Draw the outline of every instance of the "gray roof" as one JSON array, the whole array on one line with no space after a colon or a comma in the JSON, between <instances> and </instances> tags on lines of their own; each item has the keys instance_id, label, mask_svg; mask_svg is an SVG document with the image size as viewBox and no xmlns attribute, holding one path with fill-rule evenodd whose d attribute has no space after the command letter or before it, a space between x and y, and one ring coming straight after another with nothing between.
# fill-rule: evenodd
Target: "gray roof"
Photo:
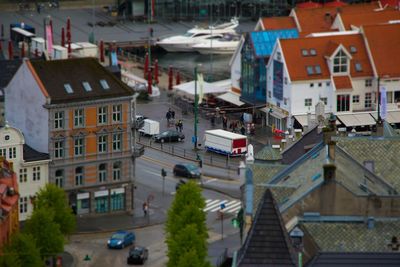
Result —
<instances>
[{"instance_id":1,"label":"gray roof","mask_svg":"<svg viewBox=\"0 0 400 267\"><path fill-rule=\"evenodd\" d=\"M342 267L353 267L357 266L370 267L391 267L400 266L400 253L350 253L337 252L337 253L324 252L316 255L312 261L306 267L331 267L335 266Z\"/></svg>"},{"instance_id":2,"label":"gray roof","mask_svg":"<svg viewBox=\"0 0 400 267\"><path fill-rule=\"evenodd\" d=\"M11 80L18 69L22 63L22 59L17 59L13 60L0 60L0 89L5 88Z\"/></svg>"},{"instance_id":3,"label":"gray roof","mask_svg":"<svg viewBox=\"0 0 400 267\"><path fill-rule=\"evenodd\" d=\"M37 151L28 145L24 143L23 148L23 157L25 162L30 162L34 161L47 160L49 159L49 154L45 153L42 153Z\"/></svg>"},{"instance_id":4,"label":"gray roof","mask_svg":"<svg viewBox=\"0 0 400 267\"><path fill-rule=\"evenodd\" d=\"M114 98L134 95L132 90L114 75L105 68L94 58L75 58L73 59L47 61L30 61L33 67L43 84L50 97L51 104L78 102L100 99ZM91 88L91 92L84 89L83 82L88 82ZM101 79L107 82L109 89L104 89L101 84ZM69 84L72 89L73 93L68 93L65 88L65 84Z\"/></svg>"}]
</instances>

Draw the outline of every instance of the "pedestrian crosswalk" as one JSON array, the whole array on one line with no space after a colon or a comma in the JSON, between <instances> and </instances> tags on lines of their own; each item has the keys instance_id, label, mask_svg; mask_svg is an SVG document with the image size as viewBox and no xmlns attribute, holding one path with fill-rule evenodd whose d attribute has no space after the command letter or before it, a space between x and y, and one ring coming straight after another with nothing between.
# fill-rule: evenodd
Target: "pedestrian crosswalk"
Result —
<instances>
[{"instance_id":1,"label":"pedestrian crosswalk","mask_svg":"<svg viewBox=\"0 0 400 267\"><path fill-rule=\"evenodd\" d=\"M228 200L212 199L208 199L204 202L206 202L206 206L203 210L205 211L203 212L216 212L220 210L221 210L221 205L224 204L225 206L225 208L223 210L224 213L236 213L240 210L241 206L241 202L236 200Z\"/></svg>"}]
</instances>

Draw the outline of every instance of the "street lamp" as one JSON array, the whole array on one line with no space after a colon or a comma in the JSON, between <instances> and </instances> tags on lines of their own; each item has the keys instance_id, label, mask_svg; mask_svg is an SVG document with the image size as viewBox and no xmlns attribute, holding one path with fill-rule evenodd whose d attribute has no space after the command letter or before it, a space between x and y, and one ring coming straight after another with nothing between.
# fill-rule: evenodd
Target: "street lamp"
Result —
<instances>
[{"instance_id":1,"label":"street lamp","mask_svg":"<svg viewBox=\"0 0 400 267\"><path fill-rule=\"evenodd\" d=\"M198 68L201 68L201 64L198 64L194 69L194 79L195 83L194 106L194 133L193 140L192 140L194 144L194 149L196 152L197 148L198 139L197 132L198 114L198 102L199 102L197 90L198 72Z\"/></svg>"}]
</instances>

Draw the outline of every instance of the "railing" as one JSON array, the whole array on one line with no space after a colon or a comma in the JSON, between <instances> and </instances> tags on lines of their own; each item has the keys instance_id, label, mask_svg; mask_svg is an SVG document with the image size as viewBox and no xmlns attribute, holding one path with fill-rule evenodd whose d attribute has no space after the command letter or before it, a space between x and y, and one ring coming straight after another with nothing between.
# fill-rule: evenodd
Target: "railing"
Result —
<instances>
[{"instance_id":1,"label":"railing","mask_svg":"<svg viewBox=\"0 0 400 267\"><path fill-rule=\"evenodd\" d=\"M230 169L237 170L241 159L241 157L234 157L221 155L207 152L201 149L196 152L191 149L184 148L171 144L157 143L152 139L140 137L138 143L144 146L150 147L161 151L168 154L179 157L194 161L199 162L199 157L201 158L203 165L209 165L217 167Z\"/></svg>"}]
</instances>

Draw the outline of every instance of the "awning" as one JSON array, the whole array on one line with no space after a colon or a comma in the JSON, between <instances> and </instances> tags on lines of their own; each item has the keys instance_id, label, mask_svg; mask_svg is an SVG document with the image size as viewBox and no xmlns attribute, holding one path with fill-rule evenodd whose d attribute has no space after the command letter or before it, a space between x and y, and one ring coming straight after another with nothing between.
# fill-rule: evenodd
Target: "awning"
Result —
<instances>
[{"instance_id":1,"label":"awning","mask_svg":"<svg viewBox=\"0 0 400 267\"><path fill-rule=\"evenodd\" d=\"M337 115L337 117L346 127L350 127L363 126L372 125L376 124L376 120L372 117L370 113L353 113L351 114L343 114Z\"/></svg>"},{"instance_id":2,"label":"awning","mask_svg":"<svg viewBox=\"0 0 400 267\"><path fill-rule=\"evenodd\" d=\"M394 111L388 111L387 114L387 118L385 119L388 123L392 124L393 123L400 123L400 111L398 110ZM377 112L374 112L370 114L376 119L377 119Z\"/></svg>"},{"instance_id":3,"label":"awning","mask_svg":"<svg viewBox=\"0 0 400 267\"><path fill-rule=\"evenodd\" d=\"M230 103L231 103L237 106L241 106L245 104L244 102L240 101L240 95L231 91L228 92L217 97L218 98Z\"/></svg>"},{"instance_id":4,"label":"awning","mask_svg":"<svg viewBox=\"0 0 400 267\"><path fill-rule=\"evenodd\" d=\"M222 87L207 82L203 82L203 93L204 95L209 94L219 94L227 92L229 89L226 87ZM181 92L189 95L194 96L195 92L195 81L190 81L192 82L189 82L173 86L173 87L177 92ZM201 93L200 92L200 82L197 82L197 94Z\"/></svg>"},{"instance_id":5,"label":"awning","mask_svg":"<svg viewBox=\"0 0 400 267\"><path fill-rule=\"evenodd\" d=\"M276 118L281 119L288 117L287 115L278 110L274 108L272 108L272 112L270 112L270 108L268 107L264 107L259 110L267 114L270 113L270 115Z\"/></svg>"},{"instance_id":6,"label":"awning","mask_svg":"<svg viewBox=\"0 0 400 267\"><path fill-rule=\"evenodd\" d=\"M307 114L303 114L299 115L294 115L294 117L299 124L303 127L308 126L308 123ZM316 121L315 114L311 114L311 118L310 118L312 122L314 122ZM325 113L325 118L329 117L330 113ZM337 121L336 122L337 125L341 123Z\"/></svg>"}]
</instances>

